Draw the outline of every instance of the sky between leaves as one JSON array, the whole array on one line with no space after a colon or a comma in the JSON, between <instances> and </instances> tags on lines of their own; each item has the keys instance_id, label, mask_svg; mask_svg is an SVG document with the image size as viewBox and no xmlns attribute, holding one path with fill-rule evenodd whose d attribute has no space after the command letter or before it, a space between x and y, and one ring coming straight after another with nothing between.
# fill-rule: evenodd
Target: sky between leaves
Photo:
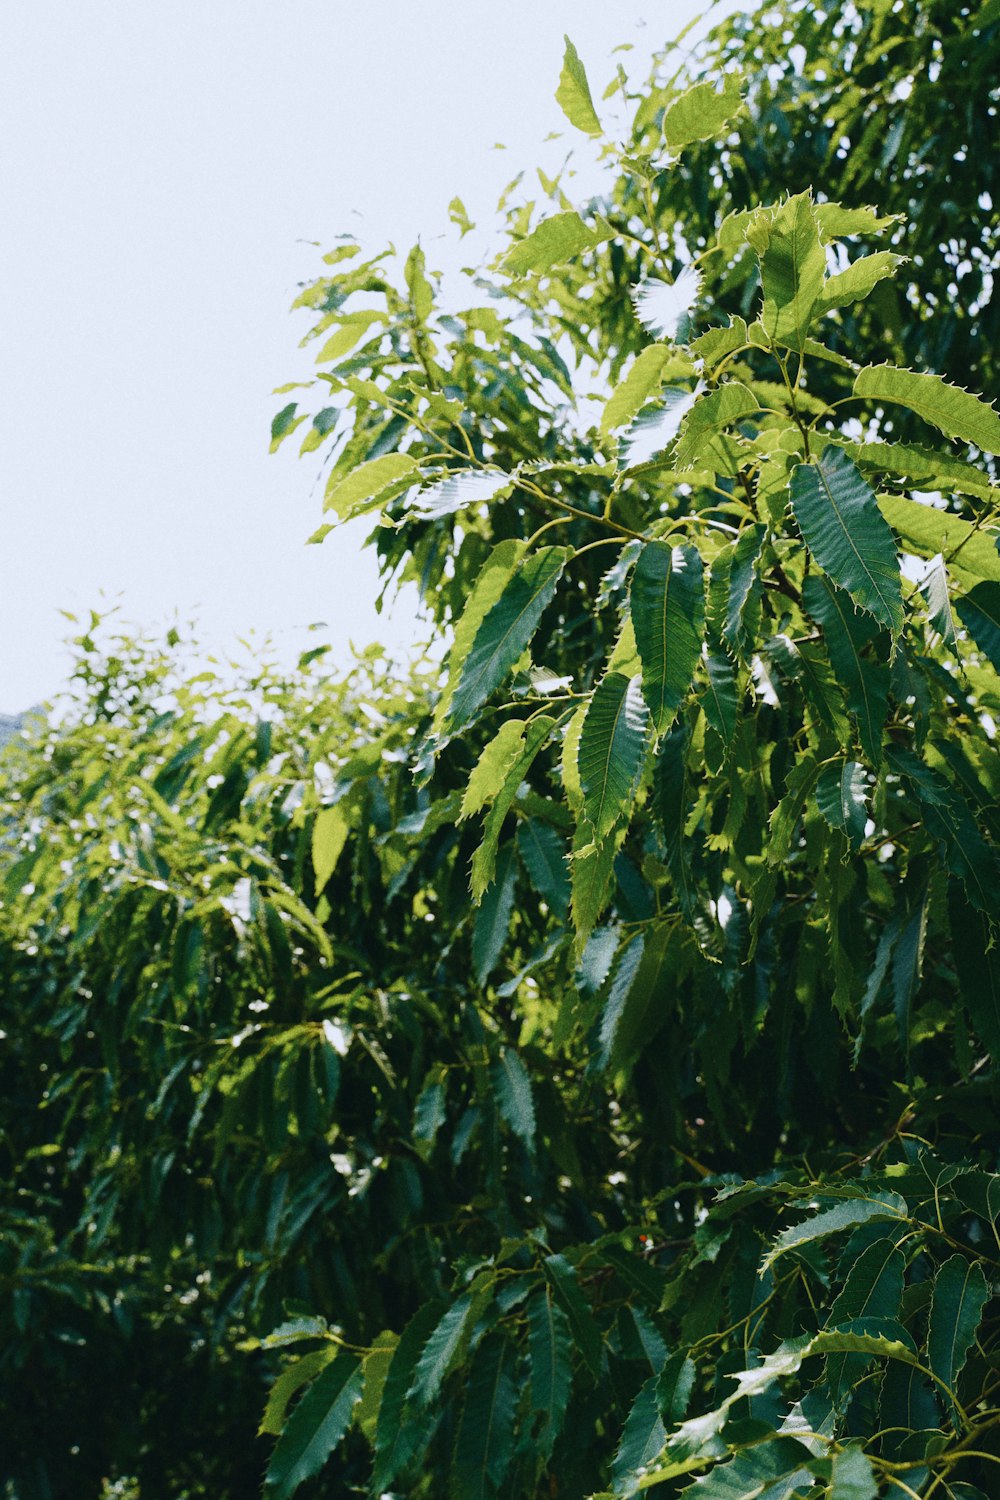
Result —
<instances>
[{"instance_id":1,"label":"sky between leaves","mask_svg":"<svg viewBox=\"0 0 1000 1500\"><path fill-rule=\"evenodd\" d=\"M0 454L0 492L4 496L5 586L0 593L0 710L17 711L57 691L65 676L67 623L59 612L119 603L123 617L150 626L197 617L204 646L229 650L240 636L270 634L284 659L325 638L346 658L349 639L401 647L422 637L411 596L378 618L375 557L361 553L364 521L309 549L303 542L319 521L322 487L314 459L266 455L274 385L309 374L309 356L295 347L304 330L286 312L299 282L319 273L319 250L347 231L377 249L391 239L403 253L420 233L431 265L453 275L494 248L495 200L515 172L541 163L552 171L572 144L582 186L599 182L593 150L582 136L571 140L554 98L565 30L571 32L597 93L613 74L612 48L633 43L627 68L642 77L650 54L704 8L695 0L609 6L604 0L476 6L445 0L426 8L389 0L375 8L308 0L280 12L258 0L103 2L99 5L46 4L17 7L8 15L0 64L1 189L7 219L0 247L0 399L6 419ZM452 195L461 195L479 230L459 244L446 210Z\"/></svg>"}]
</instances>

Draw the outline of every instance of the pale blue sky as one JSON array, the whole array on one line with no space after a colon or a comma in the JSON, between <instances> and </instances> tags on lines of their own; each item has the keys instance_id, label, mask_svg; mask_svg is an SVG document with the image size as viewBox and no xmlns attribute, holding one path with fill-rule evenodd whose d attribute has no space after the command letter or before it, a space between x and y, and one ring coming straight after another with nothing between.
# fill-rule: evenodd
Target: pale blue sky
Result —
<instances>
[{"instance_id":1,"label":"pale blue sky","mask_svg":"<svg viewBox=\"0 0 1000 1500\"><path fill-rule=\"evenodd\" d=\"M553 99L567 30L588 66L595 97L614 71L610 53L619 42L635 43L630 72L702 8L695 0L652 3L432 0L424 5L388 0L377 6L310 0L280 7L242 0L33 0L5 11L0 68L0 182L5 222L0 244L0 488L5 556L0 604L0 710L14 711L55 692L66 673L61 607L82 612L120 594L124 616L154 627L172 616L198 617L205 646L226 648L241 635L270 632L289 658L304 644L304 626L322 619L337 650L379 638L399 646L414 637L413 608L404 600L389 619L374 615L375 560L359 550L364 528L333 534L321 548L303 545L321 517L317 459L266 455L274 385L308 374L308 356L296 348L304 327L287 314L297 283L319 272L319 250L347 230L379 249L390 238L404 251L420 233L432 265L455 268L468 258L452 240L446 205L456 192L488 231L499 191L517 170L556 160L565 146L541 143L564 123ZM583 175L591 148L577 136Z\"/></svg>"}]
</instances>

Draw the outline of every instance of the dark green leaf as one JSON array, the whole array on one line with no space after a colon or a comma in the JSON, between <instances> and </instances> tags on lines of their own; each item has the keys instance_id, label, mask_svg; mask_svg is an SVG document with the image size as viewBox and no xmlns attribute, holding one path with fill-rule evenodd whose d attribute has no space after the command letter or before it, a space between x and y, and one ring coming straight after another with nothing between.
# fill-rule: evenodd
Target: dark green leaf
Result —
<instances>
[{"instance_id":1,"label":"dark green leaf","mask_svg":"<svg viewBox=\"0 0 1000 1500\"><path fill-rule=\"evenodd\" d=\"M360 1360L346 1351L341 1351L336 1358L315 1380L296 1406L284 1428L269 1464L265 1484L275 1500L287 1500L302 1483L319 1472L349 1426L355 1404L360 1397L363 1383Z\"/></svg>"},{"instance_id":2,"label":"dark green leaf","mask_svg":"<svg viewBox=\"0 0 1000 1500\"><path fill-rule=\"evenodd\" d=\"M579 751L579 769L586 816L593 828L596 840L602 840L629 811L643 765L648 735L648 717L639 680L610 671L597 686L583 723Z\"/></svg>"}]
</instances>

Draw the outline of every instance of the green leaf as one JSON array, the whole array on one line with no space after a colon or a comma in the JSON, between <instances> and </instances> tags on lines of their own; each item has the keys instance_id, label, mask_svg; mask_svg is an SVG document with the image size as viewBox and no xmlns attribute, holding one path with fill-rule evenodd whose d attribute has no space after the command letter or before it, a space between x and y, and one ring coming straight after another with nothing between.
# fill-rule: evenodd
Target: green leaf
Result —
<instances>
[{"instance_id":1,"label":"green leaf","mask_svg":"<svg viewBox=\"0 0 1000 1500\"><path fill-rule=\"evenodd\" d=\"M956 610L963 624L978 647L987 657L995 669L1000 671L1000 583L984 582L978 584L967 594L956 599Z\"/></svg>"},{"instance_id":2,"label":"green leaf","mask_svg":"<svg viewBox=\"0 0 1000 1500\"><path fill-rule=\"evenodd\" d=\"M372 1480L373 1489L377 1492L387 1489L416 1454L425 1440L426 1424L422 1413L408 1413L406 1399L412 1385L418 1359L430 1335L440 1320L442 1309L439 1302L428 1302L421 1307L406 1327L395 1350L385 1383L376 1427L375 1458Z\"/></svg>"},{"instance_id":3,"label":"green leaf","mask_svg":"<svg viewBox=\"0 0 1000 1500\"><path fill-rule=\"evenodd\" d=\"M727 382L714 392L699 397L685 417L675 452L675 461L680 468L692 464L706 441L724 428L759 411L759 402L747 386L735 380Z\"/></svg>"},{"instance_id":4,"label":"green leaf","mask_svg":"<svg viewBox=\"0 0 1000 1500\"><path fill-rule=\"evenodd\" d=\"M472 953L473 969L478 984L483 987L497 963L508 937L515 893L516 869L515 845L509 841L499 852L493 881L486 890L476 913L472 939Z\"/></svg>"},{"instance_id":5,"label":"green leaf","mask_svg":"<svg viewBox=\"0 0 1000 1500\"><path fill-rule=\"evenodd\" d=\"M700 657L704 631L704 585L701 558L693 546L670 547L662 542L646 543L635 565L630 592L631 617L642 668L642 692L649 709L657 737L668 729L690 687Z\"/></svg>"},{"instance_id":6,"label":"green leaf","mask_svg":"<svg viewBox=\"0 0 1000 1500\"><path fill-rule=\"evenodd\" d=\"M491 1335L479 1346L473 1359L455 1443L452 1492L456 1500L489 1500L503 1480L514 1453L514 1420L517 1394L514 1382L515 1358L510 1342L503 1336Z\"/></svg>"},{"instance_id":7,"label":"green leaf","mask_svg":"<svg viewBox=\"0 0 1000 1500\"><path fill-rule=\"evenodd\" d=\"M576 934L577 948L579 952L607 904L618 845L624 830L617 830L595 843L589 833L587 824L583 824L581 835L583 842L582 848L574 849L570 865L571 889L571 912Z\"/></svg>"},{"instance_id":8,"label":"green leaf","mask_svg":"<svg viewBox=\"0 0 1000 1500\"><path fill-rule=\"evenodd\" d=\"M875 208L869 207L850 209L839 203L816 204L815 211L824 242L828 243L834 240L864 234L876 234L901 221L901 214L879 217Z\"/></svg>"},{"instance_id":9,"label":"green leaf","mask_svg":"<svg viewBox=\"0 0 1000 1500\"><path fill-rule=\"evenodd\" d=\"M888 252L878 252L853 262L846 270L827 278L814 306L814 316L821 316L832 310L866 298L881 279L893 276L897 267L905 262L905 257Z\"/></svg>"},{"instance_id":10,"label":"green leaf","mask_svg":"<svg viewBox=\"0 0 1000 1500\"><path fill-rule=\"evenodd\" d=\"M813 1460L810 1450L794 1438L776 1437L743 1450L727 1462L716 1466L706 1477L698 1480L696 1490L698 1500L753 1500L757 1497L771 1497L775 1500L801 1492L805 1486L812 1487L813 1478L809 1466Z\"/></svg>"},{"instance_id":11,"label":"green leaf","mask_svg":"<svg viewBox=\"0 0 1000 1500\"><path fill-rule=\"evenodd\" d=\"M284 438L291 434L306 418L306 413L296 416L297 408L297 402L291 402L279 411L273 419L271 425L271 441L269 450L272 454L276 452Z\"/></svg>"},{"instance_id":12,"label":"green leaf","mask_svg":"<svg viewBox=\"0 0 1000 1500\"><path fill-rule=\"evenodd\" d=\"M443 1381L451 1369L463 1341L473 1307L472 1293L465 1293L448 1308L428 1338L417 1362L412 1383L408 1395L424 1408L436 1398Z\"/></svg>"},{"instance_id":13,"label":"green leaf","mask_svg":"<svg viewBox=\"0 0 1000 1500\"><path fill-rule=\"evenodd\" d=\"M606 437L615 430L630 423L651 395L659 389L664 368L673 355L673 350L663 345L651 344L639 353L624 380L617 385L605 405L600 424L601 438Z\"/></svg>"},{"instance_id":14,"label":"green leaf","mask_svg":"<svg viewBox=\"0 0 1000 1500\"><path fill-rule=\"evenodd\" d=\"M380 1409L389 1370L399 1342L398 1335L388 1329L376 1335L362 1363L364 1383L363 1393L355 1414L356 1424L370 1443L374 1443Z\"/></svg>"},{"instance_id":15,"label":"green leaf","mask_svg":"<svg viewBox=\"0 0 1000 1500\"><path fill-rule=\"evenodd\" d=\"M443 1065L435 1064L429 1071L423 1087L414 1104L412 1132L414 1140L425 1146L432 1146L439 1130L446 1120L446 1100L444 1082L446 1075Z\"/></svg>"},{"instance_id":16,"label":"green leaf","mask_svg":"<svg viewBox=\"0 0 1000 1500\"><path fill-rule=\"evenodd\" d=\"M542 1416L536 1440L543 1459L549 1456L563 1424L572 1384L571 1339L568 1321L561 1307L556 1303L551 1286L544 1286L533 1294L528 1305L528 1334L529 1388L531 1411Z\"/></svg>"},{"instance_id":17,"label":"green leaf","mask_svg":"<svg viewBox=\"0 0 1000 1500\"><path fill-rule=\"evenodd\" d=\"M322 892L335 869L350 832L350 823L343 804L338 804L321 810L314 819L311 844L311 852L317 895Z\"/></svg>"},{"instance_id":18,"label":"green leaf","mask_svg":"<svg viewBox=\"0 0 1000 1500\"><path fill-rule=\"evenodd\" d=\"M576 128L589 135L600 135L601 127L593 102L585 70L577 52L569 37L564 36L565 50L560 79L555 98L569 122Z\"/></svg>"},{"instance_id":19,"label":"green leaf","mask_svg":"<svg viewBox=\"0 0 1000 1500\"><path fill-rule=\"evenodd\" d=\"M470 876L470 887L474 901L479 902L495 878L497 851L504 823L515 802L520 786L537 755L549 739L556 722L547 716L542 715L527 724L524 741L519 756L507 770L503 785L495 797L489 812L484 820L482 841L473 855Z\"/></svg>"},{"instance_id":20,"label":"green leaf","mask_svg":"<svg viewBox=\"0 0 1000 1500\"><path fill-rule=\"evenodd\" d=\"M706 720L720 737L727 749L732 745L738 720L741 696L733 666L728 657L722 652L709 652L706 662L708 685L701 701Z\"/></svg>"},{"instance_id":21,"label":"green leaf","mask_svg":"<svg viewBox=\"0 0 1000 1500\"><path fill-rule=\"evenodd\" d=\"M741 90L742 81L738 74L728 73L723 76L721 92L716 90L715 83L711 81L694 84L670 103L664 113L662 126L665 143L672 156L677 156L690 144L717 138L744 109Z\"/></svg>"},{"instance_id":22,"label":"green leaf","mask_svg":"<svg viewBox=\"0 0 1000 1500\"><path fill-rule=\"evenodd\" d=\"M470 506L483 504L509 495L515 483L515 476L498 471L471 468L456 471L440 481L421 488L413 496L408 508L409 513L424 518L438 519Z\"/></svg>"},{"instance_id":23,"label":"green leaf","mask_svg":"<svg viewBox=\"0 0 1000 1500\"><path fill-rule=\"evenodd\" d=\"M447 714L447 725L453 732L467 724L478 709L506 678L529 643L544 610L551 600L568 556L568 548L549 545L531 554L508 581L500 596L480 624L466 659L459 667L459 675Z\"/></svg>"},{"instance_id":24,"label":"green leaf","mask_svg":"<svg viewBox=\"0 0 1000 1500\"><path fill-rule=\"evenodd\" d=\"M892 987L894 1007L904 1054L908 1055L913 1003L922 977L924 945L927 919L927 896L909 917L900 931L892 956Z\"/></svg>"},{"instance_id":25,"label":"green leaf","mask_svg":"<svg viewBox=\"0 0 1000 1500\"><path fill-rule=\"evenodd\" d=\"M525 720L509 719L504 722L492 740L488 742L471 774L463 797L459 817L463 820L474 814L493 801L505 784L510 771L522 753L525 733Z\"/></svg>"},{"instance_id":26,"label":"green leaf","mask_svg":"<svg viewBox=\"0 0 1000 1500\"><path fill-rule=\"evenodd\" d=\"M952 950L962 996L974 1029L994 1061L1000 1060L1000 948L993 939L989 918L969 904L957 882L951 882L949 890L949 911L952 941Z\"/></svg>"},{"instance_id":27,"label":"green leaf","mask_svg":"<svg viewBox=\"0 0 1000 1500\"><path fill-rule=\"evenodd\" d=\"M503 257L500 269L511 276L522 276L532 273L543 274L606 241L613 231L601 221L600 227L590 228L576 212L567 210L543 220L523 239L517 242Z\"/></svg>"},{"instance_id":28,"label":"green leaf","mask_svg":"<svg viewBox=\"0 0 1000 1500\"><path fill-rule=\"evenodd\" d=\"M454 640L448 656L448 673L443 691L435 709L432 730L433 735L441 735L448 718L462 667L484 620L500 599L524 551L525 543L510 537L495 546L480 570L455 629Z\"/></svg>"},{"instance_id":29,"label":"green leaf","mask_svg":"<svg viewBox=\"0 0 1000 1500\"><path fill-rule=\"evenodd\" d=\"M328 1344L323 1347L312 1351L287 1366L275 1380L270 1390L267 1403L258 1430L258 1435L266 1434L280 1436L288 1407L295 1394L324 1368L334 1360L338 1352L336 1346Z\"/></svg>"},{"instance_id":30,"label":"green leaf","mask_svg":"<svg viewBox=\"0 0 1000 1500\"><path fill-rule=\"evenodd\" d=\"M950 1404L953 1423L959 1427L957 1383L975 1339L984 1308L990 1296L990 1289L980 1262L956 1253L942 1265L935 1279L929 1318L927 1347L929 1367L953 1398Z\"/></svg>"},{"instance_id":31,"label":"green leaf","mask_svg":"<svg viewBox=\"0 0 1000 1500\"><path fill-rule=\"evenodd\" d=\"M342 1350L333 1362L321 1373L295 1407L274 1450L264 1484L274 1500L287 1500L303 1482L317 1474L350 1425L355 1403L360 1399L363 1381L360 1362L355 1355Z\"/></svg>"},{"instance_id":32,"label":"green leaf","mask_svg":"<svg viewBox=\"0 0 1000 1500\"><path fill-rule=\"evenodd\" d=\"M809 755L799 759L788 773L783 796L770 815L769 826L769 837L765 850L765 857L769 865L780 865L789 858L798 824L820 772L820 767Z\"/></svg>"},{"instance_id":33,"label":"green leaf","mask_svg":"<svg viewBox=\"0 0 1000 1500\"><path fill-rule=\"evenodd\" d=\"M825 254L821 244L814 205L808 192L790 198L777 209L758 217L748 229L747 238L757 253L760 266L763 300L760 320L768 336L773 342L799 351L803 348L815 304L823 289L825 270Z\"/></svg>"},{"instance_id":34,"label":"green leaf","mask_svg":"<svg viewBox=\"0 0 1000 1500\"><path fill-rule=\"evenodd\" d=\"M535 1112L531 1084L526 1068L516 1051L511 1048L502 1048L492 1070L493 1084L499 1112L510 1128L529 1148L533 1148L536 1126Z\"/></svg>"},{"instance_id":35,"label":"green leaf","mask_svg":"<svg viewBox=\"0 0 1000 1500\"><path fill-rule=\"evenodd\" d=\"M825 768L820 775L816 788L817 803L820 811L830 826L844 834L853 850L859 848L863 840L868 815L867 804L867 781L864 769L858 762L842 760Z\"/></svg>"},{"instance_id":36,"label":"green leaf","mask_svg":"<svg viewBox=\"0 0 1000 1500\"><path fill-rule=\"evenodd\" d=\"M781 1255L817 1240L876 1219L905 1220L907 1213L907 1203L898 1193L869 1190L858 1186L854 1195L818 1212L802 1222L783 1231L776 1239L771 1249L764 1258L763 1265L768 1268Z\"/></svg>"},{"instance_id":37,"label":"green leaf","mask_svg":"<svg viewBox=\"0 0 1000 1500\"><path fill-rule=\"evenodd\" d=\"M640 777L647 743L648 719L639 678L628 678L619 672L608 672L595 689L582 729L579 751L579 766L585 814L593 828L596 840L602 840L629 810Z\"/></svg>"},{"instance_id":38,"label":"green leaf","mask_svg":"<svg viewBox=\"0 0 1000 1500\"><path fill-rule=\"evenodd\" d=\"M990 454L1000 453L1000 415L983 400L933 374L917 373L885 364L866 367L859 371L853 387L853 395L877 402L888 402L904 406L951 438L960 439Z\"/></svg>"},{"instance_id":39,"label":"green leaf","mask_svg":"<svg viewBox=\"0 0 1000 1500\"><path fill-rule=\"evenodd\" d=\"M574 1268L562 1254L553 1254L545 1257L542 1264L544 1273L556 1299L567 1318L574 1337L575 1347L595 1379L599 1377L603 1360L603 1343L600 1332L589 1307L581 1293Z\"/></svg>"},{"instance_id":40,"label":"green leaf","mask_svg":"<svg viewBox=\"0 0 1000 1500\"><path fill-rule=\"evenodd\" d=\"M928 558L941 554L946 556L948 571L968 588L983 579L1000 582L1000 558L990 535L974 529L973 524L936 507L899 496L881 495L878 500L880 511L905 544L907 550Z\"/></svg>"},{"instance_id":41,"label":"green leaf","mask_svg":"<svg viewBox=\"0 0 1000 1500\"><path fill-rule=\"evenodd\" d=\"M612 1484L615 1495L630 1496L637 1493L637 1480L663 1449L666 1439L666 1433L660 1413L657 1393L658 1377L654 1375L649 1378L641 1388L629 1412L612 1465Z\"/></svg>"},{"instance_id":42,"label":"green leaf","mask_svg":"<svg viewBox=\"0 0 1000 1500\"><path fill-rule=\"evenodd\" d=\"M879 1489L870 1461L860 1446L850 1446L835 1454L832 1462L829 1500L877 1500Z\"/></svg>"},{"instance_id":43,"label":"green leaf","mask_svg":"<svg viewBox=\"0 0 1000 1500\"><path fill-rule=\"evenodd\" d=\"M918 445L887 442L843 442L844 450L862 467L910 481L913 489L923 492L961 493L990 499L997 491L991 483L989 477L971 463ZM940 523L947 524L956 519L949 514L939 515ZM970 523L962 522L962 526L972 531ZM880 497L880 506L884 498L895 499L900 497Z\"/></svg>"},{"instance_id":44,"label":"green leaf","mask_svg":"<svg viewBox=\"0 0 1000 1500\"><path fill-rule=\"evenodd\" d=\"M875 495L845 452L829 444L818 461L796 466L791 476L791 500L793 512L808 547L833 582L852 596L857 605L896 635L902 629L903 613L899 567L894 538L878 508Z\"/></svg>"},{"instance_id":45,"label":"green leaf","mask_svg":"<svg viewBox=\"0 0 1000 1500\"><path fill-rule=\"evenodd\" d=\"M810 614L822 625L831 663L837 678L846 691L849 707L857 719L862 749L872 764L877 765L881 758L882 733L888 706L889 671L883 660L869 660L862 653L875 641L877 650L877 638L866 617L858 614L846 595L827 580L816 576L806 579L803 589L803 602Z\"/></svg>"},{"instance_id":46,"label":"green leaf","mask_svg":"<svg viewBox=\"0 0 1000 1500\"><path fill-rule=\"evenodd\" d=\"M623 948L616 965L601 1018L598 1037L600 1065L604 1068L616 1070L630 1063L655 1028L655 1023L650 1027L650 1012L666 1005L673 968L670 949L672 926L668 923L658 923L646 933L638 934Z\"/></svg>"},{"instance_id":47,"label":"green leaf","mask_svg":"<svg viewBox=\"0 0 1000 1500\"><path fill-rule=\"evenodd\" d=\"M364 513L382 504L389 489L404 480L417 479L419 470L415 460L406 454L388 453L356 466L341 479L335 469L324 500L324 510L333 510L342 522Z\"/></svg>"},{"instance_id":48,"label":"green leaf","mask_svg":"<svg viewBox=\"0 0 1000 1500\"><path fill-rule=\"evenodd\" d=\"M550 825L537 818L532 818L521 823L518 829L517 841L521 859L533 887L557 917L564 918L568 909L570 890L566 845L563 837Z\"/></svg>"},{"instance_id":49,"label":"green leaf","mask_svg":"<svg viewBox=\"0 0 1000 1500\"><path fill-rule=\"evenodd\" d=\"M929 621L941 642L953 648L957 643L957 636L951 601L947 571L942 555L938 554L933 560L920 586L920 590L926 601Z\"/></svg>"},{"instance_id":50,"label":"green leaf","mask_svg":"<svg viewBox=\"0 0 1000 1500\"><path fill-rule=\"evenodd\" d=\"M898 1316L903 1290L905 1257L891 1236L874 1241L850 1266L845 1281L830 1310L828 1321L830 1328L867 1318L894 1319ZM829 1354L827 1361L827 1380L834 1404L838 1406L849 1396L864 1374L869 1362L866 1356L853 1353Z\"/></svg>"}]
</instances>

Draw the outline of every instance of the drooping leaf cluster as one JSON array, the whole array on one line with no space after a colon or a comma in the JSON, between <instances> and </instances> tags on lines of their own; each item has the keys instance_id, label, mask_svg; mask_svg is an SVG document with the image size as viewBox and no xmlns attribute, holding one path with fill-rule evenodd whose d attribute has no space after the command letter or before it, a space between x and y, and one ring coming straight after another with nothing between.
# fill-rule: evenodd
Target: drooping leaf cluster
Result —
<instances>
[{"instance_id":1,"label":"drooping leaf cluster","mask_svg":"<svg viewBox=\"0 0 1000 1500\"><path fill-rule=\"evenodd\" d=\"M778 5L755 33L728 21L703 55L742 69L621 90L634 113L627 145L610 145L607 199L575 208L563 187L509 212L507 244L465 311L443 313L422 251L412 251L399 277L346 241L298 302L313 313L323 399L301 446L330 456L325 505L334 523L367 513L387 574L414 580L452 643L444 669L391 686L364 669L349 683L263 674L235 699L85 641L86 709L9 764L4 953L16 1050L6 1061L15 1185L4 1243L15 1296L7 1367L10 1389L77 1389L95 1351L132 1369L163 1343L244 1436L231 1470L213 1453L212 1494L238 1494L247 1468L266 1466L265 1495L525 1496L765 1496L990 1495L997 1467L997 1105L1000 582L994 465L1000 416L956 381L952 353L977 346L981 295L955 295L951 343L904 289L948 277L927 234L872 208L868 65L876 43L912 72L918 45L962 59L985 90L996 22L921 4L911 42L888 6L854 18ZM96 1474L109 1451L149 1496L198 1492L199 1480L155 1436L169 1397L140 1371L134 1435L116 1448L78 1395L75 1444ZM811 133L776 186L752 144L835 108L855 177ZM85 1471L70 1442L40 1463L41 1436L26 1414L12 1475L24 1500ZM557 96L572 128L599 136L604 106L569 43ZM921 181L906 112L894 154L881 163L893 215ZM828 101L818 75L846 57L862 81ZM769 61L791 16L807 52L777 73ZM270 1383L256 1450L244 1425L264 1372ZM275 418L275 443L307 420L294 402Z\"/></svg>"}]
</instances>

